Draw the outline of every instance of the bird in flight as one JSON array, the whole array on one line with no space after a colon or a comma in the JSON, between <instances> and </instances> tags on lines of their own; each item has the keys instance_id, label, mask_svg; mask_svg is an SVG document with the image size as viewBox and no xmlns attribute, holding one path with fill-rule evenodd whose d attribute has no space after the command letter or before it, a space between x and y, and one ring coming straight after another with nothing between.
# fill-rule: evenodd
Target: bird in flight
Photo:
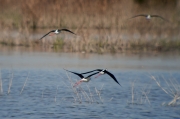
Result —
<instances>
[{"instance_id":1,"label":"bird in flight","mask_svg":"<svg viewBox=\"0 0 180 119\"><path fill-rule=\"evenodd\" d=\"M76 35L76 34L71 31L67 29L56 29L58 30L53 30L49 32L40 38L40 40L48 35L52 36L53 35L61 33L63 31L69 32Z\"/></svg>"},{"instance_id":2,"label":"bird in flight","mask_svg":"<svg viewBox=\"0 0 180 119\"><path fill-rule=\"evenodd\" d=\"M79 79L79 81L75 83L73 87L75 87L81 83L84 82L90 82L88 81L92 78L90 77L99 73L99 72L94 73L89 75L86 77L85 78L82 74L74 72L64 69L65 70L79 76L81 79L80 81Z\"/></svg>"},{"instance_id":3,"label":"bird in flight","mask_svg":"<svg viewBox=\"0 0 180 119\"><path fill-rule=\"evenodd\" d=\"M97 74L96 78L101 75L107 74L113 79L115 79L113 80L121 86L119 82L117 80L113 74L108 71L106 70L108 69L96 69L94 70L82 73L80 74L86 74L96 71L98 71L98 76Z\"/></svg>"},{"instance_id":4,"label":"bird in flight","mask_svg":"<svg viewBox=\"0 0 180 119\"><path fill-rule=\"evenodd\" d=\"M158 15L151 15L139 14L140 15L136 15L128 19L130 19L138 17L142 17L140 16L145 17L146 17L147 20L149 20L153 17L161 18L162 19L168 22L170 22L168 20Z\"/></svg>"}]
</instances>

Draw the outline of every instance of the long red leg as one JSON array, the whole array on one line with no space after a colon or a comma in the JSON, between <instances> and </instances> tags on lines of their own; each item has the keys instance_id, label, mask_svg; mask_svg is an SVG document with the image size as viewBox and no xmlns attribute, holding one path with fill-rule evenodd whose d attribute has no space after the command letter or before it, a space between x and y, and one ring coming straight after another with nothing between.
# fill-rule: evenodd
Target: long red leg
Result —
<instances>
[{"instance_id":1,"label":"long red leg","mask_svg":"<svg viewBox=\"0 0 180 119\"><path fill-rule=\"evenodd\" d=\"M76 82L73 87L75 87L80 84L81 84L82 81L81 80L77 82Z\"/></svg>"},{"instance_id":2,"label":"long red leg","mask_svg":"<svg viewBox=\"0 0 180 119\"><path fill-rule=\"evenodd\" d=\"M50 33L49 36L51 36L55 35L55 33Z\"/></svg>"},{"instance_id":3,"label":"long red leg","mask_svg":"<svg viewBox=\"0 0 180 119\"><path fill-rule=\"evenodd\" d=\"M97 75L95 78L99 77L101 74L100 73L98 74Z\"/></svg>"}]
</instances>

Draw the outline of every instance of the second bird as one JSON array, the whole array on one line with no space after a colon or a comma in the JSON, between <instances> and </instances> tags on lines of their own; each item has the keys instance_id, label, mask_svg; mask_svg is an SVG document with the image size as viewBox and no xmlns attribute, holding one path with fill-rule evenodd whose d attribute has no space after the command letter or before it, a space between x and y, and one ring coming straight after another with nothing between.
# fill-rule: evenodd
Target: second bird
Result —
<instances>
[{"instance_id":1,"label":"second bird","mask_svg":"<svg viewBox=\"0 0 180 119\"><path fill-rule=\"evenodd\" d=\"M117 80L114 75L105 69L97 69L90 71L82 73L78 73L70 71L65 69L65 70L75 74L79 76L81 78L82 78L80 81L75 84L76 85L78 85L82 82L88 82L89 81L91 76L98 74L99 75L95 77L98 77L100 75L107 74L117 83L121 86L119 82ZM85 77L81 74L87 74L92 72L96 72L86 77Z\"/></svg>"},{"instance_id":2,"label":"second bird","mask_svg":"<svg viewBox=\"0 0 180 119\"><path fill-rule=\"evenodd\" d=\"M75 87L81 83L82 82L90 82L88 81L92 78L90 77L99 73L99 72L94 73L89 75L86 77L85 78L82 74L74 72L64 69L65 70L74 74L78 75L78 76L82 79L80 80L79 81L75 83L73 87Z\"/></svg>"},{"instance_id":3,"label":"second bird","mask_svg":"<svg viewBox=\"0 0 180 119\"><path fill-rule=\"evenodd\" d=\"M146 17L147 20L149 20L153 17L157 17L162 19L168 22L170 22L168 20L158 15L152 15L146 14L148 15L144 14L138 14L140 15L136 15L128 19L130 19L138 17Z\"/></svg>"},{"instance_id":4,"label":"second bird","mask_svg":"<svg viewBox=\"0 0 180 119\"><path fill-rule=\"evenodd\" d=\"M100 76L101 75L107 74L117 83L121 86L119 82L117 80L113 74L108 71L106 70L108 69L96 69L94 70L82 73L80 74L85 74L97 71L99 72L97 76L96 77Z\"/></svg>"},{"instance_id":5,"label":"second bird","mask_svg":"<svg viewBox=\"0 0 180 119\"><path fill-rule=\"evenodd\" d=\"M40 40L48 35L51 36L56 34L56 35L60 33L62 32L60 31L64 31L77 35L71 31L67 29L56 29L58 30L53 30L49 32L42 37L41 36Z\"/></svg>"}]
</instances>

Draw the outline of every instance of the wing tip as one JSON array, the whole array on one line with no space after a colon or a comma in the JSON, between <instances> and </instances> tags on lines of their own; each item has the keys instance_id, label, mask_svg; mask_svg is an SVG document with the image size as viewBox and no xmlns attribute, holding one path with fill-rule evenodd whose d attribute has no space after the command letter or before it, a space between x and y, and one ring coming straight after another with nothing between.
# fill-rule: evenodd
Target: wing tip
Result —
<instances>
[{"instance_id":1,"label":"wing tip","mask_svg":"<svg viewBox=\"0 0 180 119\"><path fill-rule=\"evenodd\" d=\"M118 84L122 87L122 86L119 82Z\"/></svg>"}]
</instances>

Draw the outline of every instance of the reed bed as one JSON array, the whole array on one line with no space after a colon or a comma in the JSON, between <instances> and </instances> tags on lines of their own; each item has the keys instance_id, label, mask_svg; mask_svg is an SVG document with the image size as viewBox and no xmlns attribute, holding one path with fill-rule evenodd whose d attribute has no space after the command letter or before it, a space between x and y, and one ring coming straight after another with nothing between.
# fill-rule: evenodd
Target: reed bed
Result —
<instances>
[{"instance_id":1,"label":"reed bed","mask_svg":"<svg viewBox=\"0 0 180 119\"><path fill-rule=\"evenodd\" d=\"M115 53L129 50L146 51L161 51L178 50L180 49L179 28L179 10L180 2L177 0L169 0L161 1L153 0L149 1L141 0L134 0L130 1L122 0L115 0L111 1L105 0L89 0L85 1L79 0L70 0L64 1L60 0L48 1L49 0L38 1L34 0L17 2L14 0L1 0L0 11L1 9L0 18L0 30L2 31L0 41L1 47L6 46L14 47L21 46L33 49L44 49L53 51L72 52L83 52L106 53ZM40 37L49 31L58 28L67 28L75 32L79 36L74 36L70 39L68 35L61 37L46 38L44 42L38 40ZM139 18L131 20L126 20L129 18L137 14L141 14L144 13L157 14L167 18L172 23L167 23L160 19L154 19L150 22L142 18ZM16 31L17 33L13 35L12 31ZM49 40L53 40L50 43Z\"/></svg>"},{"instance_id":2,"label":"reed bed","mask_svg":"<svg viewBox=\"0 0 180 119\"><path fill-rule=\"evenodd\" d=\"M180 40L176 39L166 38L162 39L160 38L148 40L142 36L142 38L136 39L131 38L127 40L124 39L120 36L114 37L113 34L107 34L104 36L102 35L97 37L93 37L88 33L84 33L84 34L77 36L73 36L69 37L66 33L64 37L59 36L51 38L49 36L41 41L39 39L31 40L27 39L29 38L23 39L14 39L8 38L0 39L0 47L2 50L7 48L7 47L11 48L16 47L29 49L35 51L42 50L46 51L65 52L77 52L96 53L100 53L98 54L105 53L116 53L130 51L138 51L142 52L153 51L161 51L159 52L168 51L179 51L180 49Z\"/></svg>"},{"instance_id":3,"label":"reed bed","mask_svg":"<svg viewBox=\"0 0 180 119\"><path fill-rule=\"evenodd\" d=\"M41 28L52 28L57 27L78 28L118 28L122 27L123 28L127 28L123 24L128 20L126 19L136 14L142 13L142 11L145 13L152 13L160 14L165 17L169 18L170 21L174 21L178 19L177 15L179 8L179 0L166 0L162 1L150 0L152 1L140 0L144 2L143 4L136 0L129 1L123 0L115 0L111 1L107 0L89 0L85 1L81 0L69 0L65 1L61 0L56 0L52 1L44 0L45 1L28 0L17 2L14 0L1 0L1 5L0 9L2 11L0 15L1 19L1 26L11 28L34 28L32 29ZM132 22L128 23L132 26L136 26L136 24L144 26L148 23L145 22L141 23L138 19L135 23ZM166 25L167 24L163 24L163 27ZM159 26L162 26L160 23Z\"/></svg>"}]
</instances>

